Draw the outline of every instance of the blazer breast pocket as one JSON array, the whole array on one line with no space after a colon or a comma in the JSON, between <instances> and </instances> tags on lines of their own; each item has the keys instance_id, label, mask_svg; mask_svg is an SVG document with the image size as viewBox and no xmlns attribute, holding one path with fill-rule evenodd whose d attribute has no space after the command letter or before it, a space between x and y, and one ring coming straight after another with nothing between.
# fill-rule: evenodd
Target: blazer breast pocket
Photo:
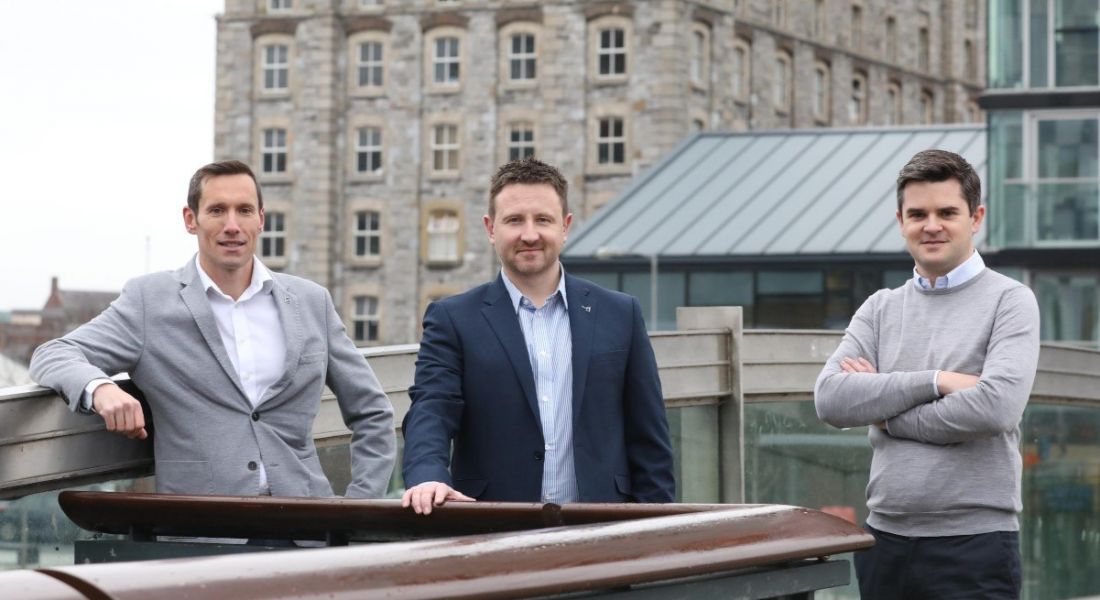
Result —
<instances>
[{"instance_id":1,"label":"blazer breast pocket","mask_svg":"<svg viewBox=\"0 0 1100 600\"><path fill-rule=\"evenodd\" d=\"M625 362L629 350L625 349L620 350L615 350L593 354L591 358L591 363L608 362Z\"/></svg>"}]
</instances>

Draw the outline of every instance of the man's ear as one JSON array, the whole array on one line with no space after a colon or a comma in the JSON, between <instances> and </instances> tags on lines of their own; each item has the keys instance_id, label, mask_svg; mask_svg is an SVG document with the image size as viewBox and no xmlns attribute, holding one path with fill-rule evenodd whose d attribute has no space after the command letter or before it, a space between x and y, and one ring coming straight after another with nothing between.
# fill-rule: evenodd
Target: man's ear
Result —
<instances>
[{"instance_id":1,"label":"man's ear","mask_svg":"<svg viewBox=\"0 0 1100 600\"><path fill-rule=\"evenodd\" d=\"M184 221L185 227L188 233L194 235L197 231L197 215L191 210L189 206L185 206L183 209L182 214Z\"/></svg>"},{"instance_id":2,"label":"man's ear","mask_svg":"<svg viewBox=\"0 0 1100 600\"><path fill-rule=\"evenodd\" d=\"M976 234L979 230L982 222L986 213L986 207L980 204L971 216L972 221L971 232Z\"/></svg>"},{"instance_id":3,"label":"man's ear","mask_svg":"<svg viewBox=\"0 0 1100 600\"><path fill-rule=\"evenodd\" d=\"M483 215L483 224L489 240L492 244L494 241L494 236L493 223L492 218L488 215Z\"/></svg>"},{"instance_id":4,"label":"man's ear","mask_svg":"<svg viewBox=\"0 0 1100 600\"><path fill-rule=\"evenodd\" d=\"M898 222L899 228L903 226L904 222L903 216L901 210L899 209L896 213L896 218Z\"/></svg>"}]
</instances>

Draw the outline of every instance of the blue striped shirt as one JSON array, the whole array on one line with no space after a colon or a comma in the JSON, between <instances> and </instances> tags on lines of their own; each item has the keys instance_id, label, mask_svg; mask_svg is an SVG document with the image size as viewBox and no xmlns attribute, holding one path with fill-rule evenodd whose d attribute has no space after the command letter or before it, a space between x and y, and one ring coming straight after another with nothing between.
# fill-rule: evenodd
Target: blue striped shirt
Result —
<instances>
[{"instance_id":1,"label":"blue striped shirt","mask_svg":"<svg viewBox=\"0 0 1100 600\"><path fill-rule=\"evenodd\" d=\"M522 294L502 271L502 278L516 312L525 340L534 378L544 445L544 454L541 501L559 504L578 501L578 494L574 463L572 420L572 342L563 272L559 264L560 275L558 287L541 308L536 308L533 302Z\"/></svg>"}]
</instances>

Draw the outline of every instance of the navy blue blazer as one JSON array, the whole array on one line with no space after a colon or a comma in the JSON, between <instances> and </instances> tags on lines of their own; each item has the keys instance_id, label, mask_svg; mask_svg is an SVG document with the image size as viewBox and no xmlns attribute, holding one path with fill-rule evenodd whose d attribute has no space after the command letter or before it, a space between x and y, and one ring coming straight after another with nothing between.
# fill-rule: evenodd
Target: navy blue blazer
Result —
<instances>
[{"instance_id":1,"label":"navy blue blazer","mask_svg":"<svg viewBox=\"0 0 1100 600\"><path fill-rule=\"evenodd\" d=\"M501 277L492 282L430 304L424 318L424 331L416 365L414 385L410 388L411 406L403 422L404 444L403 473L407 488L428 481L440 481L478 500L540 502L544 447L531 365L520 323ZM657 367L637 299L566 274L565 283L573 351L573 439L576 476L580 502L670 502L675 496L672 453Z\"/></svg>"}]
</instances>

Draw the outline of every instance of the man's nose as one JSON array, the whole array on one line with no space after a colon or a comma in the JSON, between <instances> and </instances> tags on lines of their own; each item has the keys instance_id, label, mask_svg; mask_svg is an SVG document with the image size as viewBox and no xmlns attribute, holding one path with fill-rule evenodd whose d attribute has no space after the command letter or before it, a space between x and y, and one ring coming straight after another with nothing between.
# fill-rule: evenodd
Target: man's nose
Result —
<instances>
[{"instance_id":1,"label":"man's nose","mask_svg":"<svg viewBox=\"0 0 1100 600\"><path fill-rule=\"evenodd\" d=\"M240 227L238 221L238 217L234 212L229 212L225 223L224 231L227 233L236 233L240 231Z\"/></svg>"},{"instance_id":2,"label":"man's nose","mask_svg":"<svg viewBox=\"0 0 1100 600\"><path fill-rule=\"evenodd\" d=\"M538 232L533 222L527 220L524 224L521 234L521 240L529 242L538 240Z\"/></svg>"},{"instance_id":3,"label":"man's nose","mask_svg":"<svg viewBox=\"0 0 1100 600\"><path fill-rule=\"evenodd\" d=\"M937 217L931 216L925 221L924 230L934 232L942 230L942 224Z\"/></svg>"}]
</instances>

